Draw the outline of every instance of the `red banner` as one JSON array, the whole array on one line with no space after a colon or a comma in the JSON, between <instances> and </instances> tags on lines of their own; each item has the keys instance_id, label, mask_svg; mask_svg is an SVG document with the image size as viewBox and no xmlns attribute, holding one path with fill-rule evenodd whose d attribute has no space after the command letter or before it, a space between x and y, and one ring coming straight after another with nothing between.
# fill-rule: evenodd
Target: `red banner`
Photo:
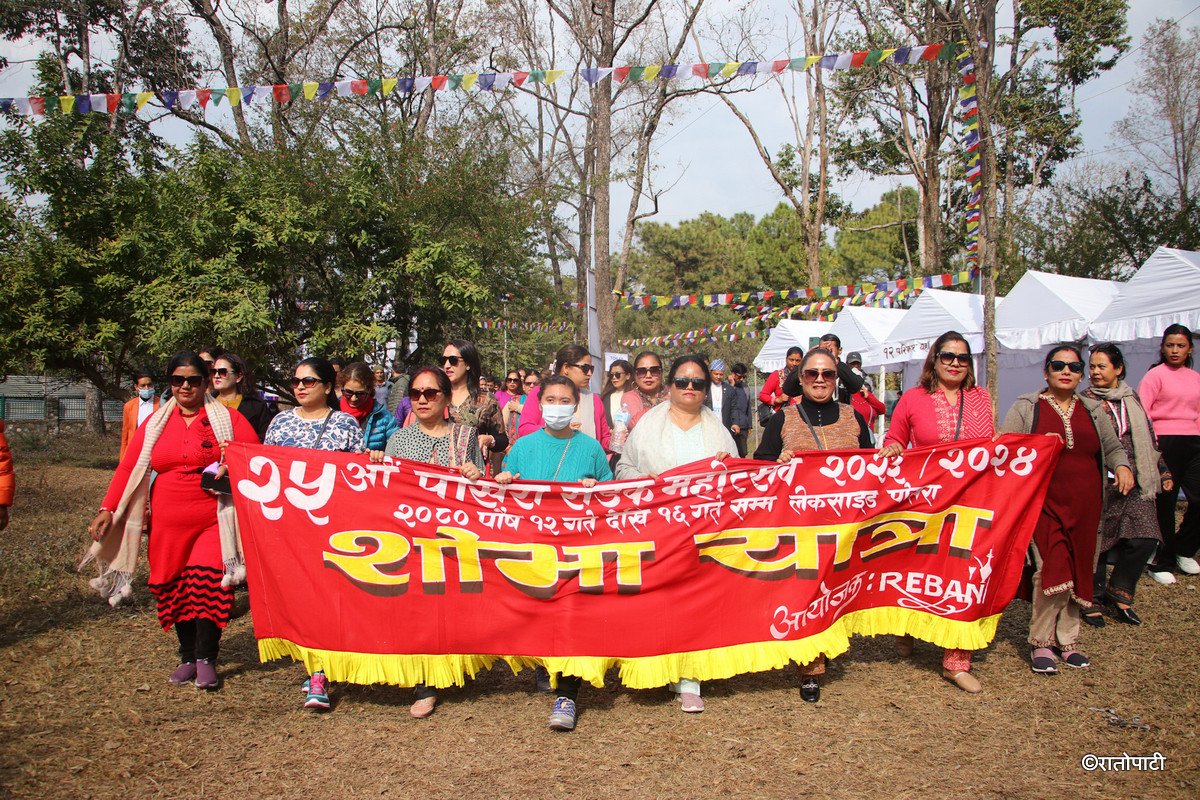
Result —
<instances>
[{"instance_id":1,"label":"red banner","mask_svg":"<svg viewBox=\"0 0 1200 800\"><path fill-rule=\"evenodd\" d=\"M649 689L683 677L705 680L785 666L847 651L851 635L906 634L946 647L981 649L991 641L1001 612L1016 592L1028 543L1061 443L1050 436L1009 436L908 451L901 459L879 460L873 451L812 452L785 465L739 460L694 464L651 480L610 482L588 489L569 484L468 482L447 469L408 461L368 464L365 456L237 444L227 451L246 556L255 631L263 660L289 655L339 681L450 686L501 659L516 669L537 664L602 685L605 671L616 665L626 686Z\"/></svg>"}]
</instances>

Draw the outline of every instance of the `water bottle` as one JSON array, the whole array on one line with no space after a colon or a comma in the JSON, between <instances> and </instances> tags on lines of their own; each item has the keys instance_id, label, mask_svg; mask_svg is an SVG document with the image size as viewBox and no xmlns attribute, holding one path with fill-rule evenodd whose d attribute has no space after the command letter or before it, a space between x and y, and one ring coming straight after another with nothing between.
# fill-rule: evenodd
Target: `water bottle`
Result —
<instances>
[{"instance_id":1,"label":"water bottle","mask_svg":"<svg viewBox=\"0 0 1200 800\"><path fill-rule=\"evenodd\" d=\"M622 402L620 411L614 414L614 426L610 436L610 449L615 453L621 453L628 436L628 426L631 416L626 403Z\"/></svg>"}]
</instances>

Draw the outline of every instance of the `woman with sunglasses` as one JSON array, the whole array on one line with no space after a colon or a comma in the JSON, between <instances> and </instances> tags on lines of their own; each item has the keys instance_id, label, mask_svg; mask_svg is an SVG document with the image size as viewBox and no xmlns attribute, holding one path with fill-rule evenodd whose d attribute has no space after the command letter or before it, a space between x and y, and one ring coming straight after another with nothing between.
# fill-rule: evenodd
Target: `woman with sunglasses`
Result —
<instances>
[{"instance_id":1,"label":"woman with sunglasses","mask_svg":"<svg viewBox=\"0 0 1200 800\"><path fill-rule=\"evenodd\" d=\"M452 388L450 402L447 408L448 418L458 424L477 428L480 449L485 453L485 463L490 459L493 467L499 468L500 455L510 446L500 408L493 396L481 390L482 369L480 356L474 344L465 340L451 340L443 350L441 366L450 380Z\"/></svg>"},{"instance_id":2,"label":"woman with sunglasses","mask_svg":"<svg viewBox=\"0 0 1200 800\"><path fill-rule=\"evenodd\" d=\"M836 391L838 380L837 361L830 352L821 348L814 348L803 357L797 368L800 376L801 401L772 416L765 427L760 445L754 454L754 459L786 463L801 453L815 450L872 449L873 445L869 429L861 415L850 406L837 402ZM805 702L816 703L820 698L820 677L825 674L826 659L823 654L813 661L801 666L801 697Z\"/></svg>"},{"instance_id":3,"label":"woman with sunglasses","mask_svg":"<svg viewBox=\"0 0 1200 800\"><path fill-rule=\"evenodd\" d=\"M571 344L563 347L557 352L553 371L554 375L568 377L577 388L580 396L575 408L571 427L597 440L605 451L609 450L611 433L602 400L588 389L595 366L592 357L586 347L578 344ZM540 390L535 390L528 395L533 402L525 405L521 415L519 431L522 437L544 428L540 398Z\"/></svg>"},{"instance_id":4,"label":"woman with sunglasses","mask_svg":"<svg viewBox=\"0 0 1200 800\"><path fill-rule=\"evenodd\" d=\"M704 402L711 383L711 377L707 361L700 355L690 354L677 357L671 365L667 383L669 387L667 400L646 411L630 434L616 469L617 480L629 480L644 477L656 478L659 474L683 465L703 460L723 460L736 452L736 444L721 420ZM679 695L683 712L698 713L705 709L700 694L700 683L692 679L684 679L670 687Z\"/></svg>"},{"instance_id":5,"label":"woman with sunglasses","mask_svg":"<svg viewBox=\"0 0 1200 800\"><path fill-rule=\"evenodd\" d=\"M668 399L669 395L668 387L664 385L662 360L658 355L649 351L645 351L635 356L633 373L634 379L632 387L623 393L621 401L625 406L630 416L627 426L630 432L645 413Z\"/></svg>"},{"instance_id":6,"label":"woman with sunglasses","mask_svg":"<svg viewBox=\"0 0 1200 800\"><path fill-rule=\"evenodd\" d=\"M234 596L232 584L241 578L235 573L241 566L236 519L228 494L220 497L202 487L202 474L217 469L223 443L230 441L258 443L258 437L245 417L209 396L208 366L196 353L185 351L172 356L167 369L171 397L137 429L114 475L100 509L87 529L95 543L84 562L94 559L106 567L103 575L91 583L114 605L129 596L148 498L151 517L148 555L150 570L148 585L157 602L158 621L165 631L174 626L179 642L180 664L168 678L175 686L193 682L198 689L215 690L219 685L217 662L221 633L230 619Z\"/></svg>"},{"instance_id":7,"label":"woman with sunglasses","mask_svg":"<svg viewBox=\"0 0 1200 800\"><path fill-rule=\"evenodd\" d=\"M577 382L569 373L551 376L541 387L537 396L543 428L518 438L504 462L504 470L495 477L497 483L508 484L515 480L579 483L586 487L594 486L599 481L611 480L613 476L602 446L593 436L583 434L578 428L578 409L584 397ZM551 730L569 731L575 728L577 695L582 681L579 676L557 676L557 693L549 721ZM550 687L549 677L544 668L538 667L536 681L537 689L548 691Z\"/></svg>"},{"instance_id":8,"label":"woman with sunglasses","mask_svg":"<svg viewBox=\"0 0 1200 800\"><path fill-rule=\"evenodd\" d=\"M614 466L622 451L627 438L631 417L629 406L624 397L626 391L631 390L634 385L634 366L626 359L618 359L610 365L608 375L601 397L611 432L610 437L610 449L612 453L610 464Z\"/></svg>"},{"instance_id":9,"label":"woman with sunglasses","mask_svg":"<svg viewBox=\"0 0 1200 800\"><path fill-rule=\"evenodd\" d=\"M383 455L453 468L469 480L476 480L483 476L484 459L479 447L479 437L475 428L451 421L446 414L452 390L450 379L443 370L433 367L426 367L417 371L411 381L408 391L415 423L396 430L387 441L384 453L371 455L373 461L381 461ZM415 686L415 700L410 708L410 715L415 718L426 718L432 714L438 701L437 691L421 682Z\"/></svg>"},{"instance_id":10,"label":"woman with sunglasses","mask_svg":"<svg viewBox=\"0 0 1200 800\"><path fill-rule=\"evenodd\" d=\"M249 421L260 439L264 437L271 421L278 412L258 397L255 391L253 379L244 361L238 356L229 352L225 352L215 359L211 373L213 390L218 401L229 409L236 410Z\"/></svg>"},{"instance_id":11,"label":"woman with sunglasses","mask_svg":"<svg viewBox=\"0 0 1200 800\"><path fill-rule=\"evenodd\" d=\"M1169 491L1174 484L1156 445L1155 432L1138 395L1124 380L1125 362L1121 351L1113 342L1092 346L1089 361L1090 386L1084 393L1086 397L1099 401L1114 427L1136 476L1137 490L1124 495L1108 486L1095 578L1094 593L1097 602L1107 600L1113 604L1116 618L1129 624L1140 625L1142 621L1132 607L1137 581L1162 540L1156 516L1155 501L1160 491ZM1105 623L1098 607L1083 612L1084 621L1098 627ZM1107 562L1115 561L1110 580L1107 575Z\"/></svg>"},{"instance_id":12,"label":"woman with sunglasses","mask_svg":"<svg viewBox=\"0 0 1200 800\"><path fill-rule=\"evenodd\" d=\"M1047 386L1043 391L1019 396L1008 413L1002 429L1007 432L1038 433L1058 437L1065 445L1049 483L1030 547L1034 567L1030 597L1033 606L1029 634L1032 672L1039 674L1057 674L1059 661L1073 668L1088 668L1090 660L1076 649L1081 620L1080 610L1092 607L1098 531L1104 510L1106 473L1113 471L1117 492L1126 496L1135 483L1124 448L1100 402L1077 394L1085 364L1079 348L1072 344L1054 347L1046 356L1044 370Z\"/></svg>"},{"instance_id":13,"label":"woman with sunglasses","mask_svg":"<svg viewBox=\"0 0 1200 800\"><path fill-rule=\"evenodd\" d=\"M993 438L995 433L990 394L976 383L973 360L969 342L957 331L947 331L936 339L928 354L917 386L903 393L893 412L891 424L880 452L883 457L899 456L907 447L922 447L981 437ZM943 677L968 693L979 693L983 687L971 672L971 651L962 649L945 649L943 656ZM904 657L911 656L914 645L912 636L901 636L897 642L897 652Z\"/></svg>"},{"instance_id":14,"label":"woman with sunglasses","mask_svg":"<svg viewBox=\"0 0 1200 800\"><path fill-rule=\"evenodd\" d=\"M495 398L501 409L505 430L509 440L510 449L518 436L519 418L524 392L523 378L518 370L513 369L508 371L501 387L495 394Z\"/></svg>"},{"instance_id":15,"label":"woman with sunglasses","mask_svg":"<svg viewBox=\"0 0 1200 800\"><path fill-rule=\"evenodd\" d=\"M375 381L373 372L365 362L354 362L344 367L338 374L337 382L341 391L340 409L353 418L362 431L364 444L368 452L382 452L391 436L399 427L393 415L387 411L386 406L378 402L375 395Z\"/></svg>"},{"instance_id":16,"label":"woman with sunglasses","mask_svg":"<svg viewBox=\"0 0 1200 800\"><path fill-rule=\"evenodd\" d=\"M1173 567L1188 575L1200 574L1200 565L1195 558L1200 545L1200 375L1193 368L1194 337L1192 330L1181 324L1172 324L1165 329L1160 344L1160 358L1141 380L1138 390L1156 430L1163 457L1173 476L1175 484L1157 497L1157 518L1164 544L1150 567L1152 579L1164 584L1175 583ZM1176 504L1181 487L1188 497L1187 509L1176 530Z\"/></svg>"},{"instance_id":17,"label":"woman with sunglasses","mask_svg":"<svg viewBox=\"0 0 1200 800\"><path fill-rule=\"evenodd\" d=\"M320 357L310 357L300 362L295 369L291 382L297 405L278 414L271 423L264 439L264 444L278 446L341 452L362 453L366 450L362 430L351 415L334 409L337 404L335 389L338 376L330 362ZM301 687L306 695L304 708L315 711L329 710L328 682L322 669L312 673Z\"/></svg>"}]
</instances>

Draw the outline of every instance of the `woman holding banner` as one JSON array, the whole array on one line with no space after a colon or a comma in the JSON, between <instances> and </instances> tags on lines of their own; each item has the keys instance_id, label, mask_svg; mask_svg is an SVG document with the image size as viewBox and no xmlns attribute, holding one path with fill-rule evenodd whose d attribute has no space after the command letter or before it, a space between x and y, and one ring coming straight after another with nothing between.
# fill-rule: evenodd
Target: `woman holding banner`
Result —
<instances>
[{"instance_id":1,"label":"woman holding banner","mask_svg":"<svg viewBox=\"0 0 1200 800\"><path fill-rule=\"evenodd\" d=\"M114 605L129 596L147 508L152 512L148 550L150 591L156 599L158 619L165 631L174 626L179 642L180 665L169 676L170 683L180 685L193 682L198 689L215 690L220 685L216 669L221 635L231 616L234 583L244 576L235 514L229 495L218 496L203 487L205 474L216 471L224 441L259 442L254 430L245 417L209 396L209 367L196 353L184 351L171 358L167 371L171 395L136 431L112 479L107 494L88 531L95 542L83 563L95 559L104 567L103 574L91 583Z\"/></svg>"},{"instance_id":2,"label":"woman holding banner","mask_svg":"<svg viewBox=\"0 0 1200 800\"><path fill-rule=\"evenodd\" d=\"M468 480L476 480L483 475L484 460L479 445L478 433L476 428L451 421L446 414L452 390L450 379L443 370L432 367L424 367L413 376L408 392L416 423L399 429L388 440L383 455L372 454L372 461L382 461L382 455L439 465L456 469ZM438 699L437 691L422 683L415 686L416 699L410 708L410 715L416 718L426 718L432 714Z\"/></svg>"},{"instance_id":3,"label":"woman holding banner","mask_svg":"<svg viewBox=\"0 0 1200 800\"><path fill-rule=\"evenodd\" d=\"M908 447L922 447L974 438L995 437L990 394L976 384L971 348L965 338L957 331L947 331L937 338L929 351L917 386L904 393L895 407L890 427L880 452L883 457L897 457ZM979 693L983 687L971 672L971 650L948 648L943 653L943 677L967 693ZM897 639L897 652L904 657L911 656L914 644L911 635Z\"/></svg>"},{"instance_id":4,"label":"woman holding banner","mask_svg":"<svg viewBox=\"0 0 1200 800\"><path fill-rule=\"evenodd\" d=\"M1138 490L1126 496L1109 486L1102 525L1102 533L1093 592L1097 600L1104 598L1113 603L1116 618L1129 624L1140 625L1142 621L1132 607L1137 581L1162 539L1157 520L1155 503L1159 491L1170 491L1174 484L1156 445L1154 430L1139 397L1124 380L1125 364L1121 350L1112 342L1097 344L1091 348L1089 363L1090 386L1084 395L1100 402L1115 429L1134 471ZM1098 608L1084 613L1084 621L1097 626L1104 624ZM1115 561L1110 580L1106 573L1110 557Z\"/></svg>"},{"instance_id":5,"label":"woman holding banner","mask_svg":"<svg viewBox=\"0 0 1200 800\"><path fill-rule=\"evenodd\" d=\"M365 452L365 446L362 431L353 416L333 409L337 403L335 392L337 374L329 361L318 357L303 359L296 367L291 383L297 406L278 415L272 420L264 439L264 444L278 446L358 453ZM304 708L316 711L324 711L330 708L327 680L323 670L317 669L301 686L306 695Z\"/></svg>"},{"instance_id":6,"label":"woman holding banner","mask_svg":"<svg viewBox=\"0 0 1200 800\"><path fill-rule=\"evenodd\" d=\"M771 417L764 430L762 440L754 455L755 459L786 463L800 453L817 450L860 449L874 449L871 435L862 416L851 407L836 401L837 362L829 351L815 347L805 355L798 366L802 396L800 402ZM801 665L801 697L805 702L816 703L820 698L820 678L826 671L826 656L822 654L811 662Z\"/></svg>"},{"instance_id":7,"label":"woman holding banner","mask_svg":"<svg viewBox=\"0 0 1200 800\"><path fill-rule=\"evenodd\" d=\"M1115 475L1116 491L1126 496L1135 483L1127 455L1101 402L1075 394L1085 366L1080 349L1072 344L1054 348L1045 357L1046 390L1019 396L1007 414L1003 428L1005 432L1038 433L1059 437L1065 444L1050 481L1030 547L1034 568L1031 591L1032 609L1029 638L1032 672L1039 674L1057 674L1059 661L1072 668L1090 667L1090 660L1075 648L1081 621L1080 609L1092 607L1098 533L1105 500L1105 476L1110 469Z\"/></svg>"},{"instance_id":8,"label":"woman holding banner","mask_svg":"<svg viewBox=\"0 0 1200 800\"><path fill-rule=\"evenodd\" d=\"M691 354L677 357L671 365L667 383L669 387L668 400L646 412L631 432L615 475L620 481L644 477L656 478L659 474L683 465L703 460L724 460L737 451L733 438L720 419L704 402L711 380L708 364L702 356ZM670 688L679 695L683 712L696 713L704 711L699 680L683 679ZM640 355L637 363L643 363Z\"/></svg>"},{"instance_id":9,"label":"woman holding banner","mask_svg":"<svg viewBox=\"0 0 1200 800\"><path fill-rule=\"evenodd\" d=\"M592 436L584 435L573 425L582 394L576 381L559 373L547 379L541 387L538 400L544 425L542 429L522 436L513 446L504 463L504 470L495 477L497 483L508 484L517 479L540 481L579 483L586 487L594 486L599 481L612 480L612 475L604 450ZM557 675L557 694L549 721L551 730L570 731L575 728L577 695L581 684L581 677ZM539 667L539 689L543 679L543 671Z\"/></svg>"}]
</instances>

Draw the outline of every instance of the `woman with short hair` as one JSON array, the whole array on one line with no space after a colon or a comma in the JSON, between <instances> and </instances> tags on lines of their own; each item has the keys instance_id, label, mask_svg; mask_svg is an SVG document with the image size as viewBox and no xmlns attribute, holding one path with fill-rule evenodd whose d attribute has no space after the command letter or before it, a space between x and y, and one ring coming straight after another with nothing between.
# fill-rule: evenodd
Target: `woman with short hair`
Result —
<instances>
[{"instance_id":1,"label":"woman with short hair","mask_svg":"<svg viewBox=\"0 0 1200 800\"><path fill-rule=\"evenodd\" d=\"M138 428L112 478L108 491L88 530L94 542L83 564L96 559L103 573L90 584L115 606L130 594L148 501L150 514L148 556L150 571L148 586L156 600L158 620L164 631L174 626L178 638L180 663L167 679L177 685L194 682L195 687L212 691L219 687L217 664L221 634L231 617L234 584L242 581L245 572L231 497L217 495L201 486L204 473L221 471L222 445L228 441L258 443L258 438L247 419L210 397L208 366L195 352L183 351L173 356L166 367L171 397Z\"/></svg>"},{"instance_id":2,"label":"woman with short hair","mask_svg":"<svg viewBox=\"0 0 1200 800\"><path fill-rule=\"evenodd\" d=\"M659 474L683 465L703 460L724 460L736 451L736 443L715 413L703 403L712 381L707 362L701 355L690 354L678 357L672 362L667 381L668 391L667 400L645 412L631 432L616 470L618 480L629 480L644 477L656 478ZM679 695L683 712L696 713L704 711L699 680L683 679L670 688Z\"/></svg>"}]
</instances>

